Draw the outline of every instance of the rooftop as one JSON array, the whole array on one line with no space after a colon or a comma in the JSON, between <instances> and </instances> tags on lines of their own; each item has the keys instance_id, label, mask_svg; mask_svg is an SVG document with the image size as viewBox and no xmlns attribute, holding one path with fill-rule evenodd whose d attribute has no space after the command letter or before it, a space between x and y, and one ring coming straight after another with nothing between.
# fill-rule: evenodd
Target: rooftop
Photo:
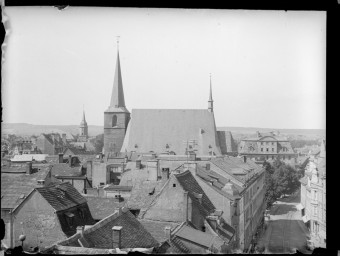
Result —
<instances>
[{"instance_id":1,"label":"rooftop","mask_svg":"<svg viewBox=\"0 0 340 256\"><path fill-rule=\"evenodd\" d=\"M118 207L122 207L125 203L126 202L118 202L113 198L107 198L97 197L93 196L83 195L87 201L88 206L90 210L92 217L96 220L100 220L105 218L114 213L116 208Z\"/></svg>"},{"instance_id":2,"label":"rooftop","mask_svg":"<svg viewBox=\"0 0 340 256\"><path fill-rule=\"evenodd\" d=\"M159 243L152 236L143 226L133 215L127 208L122 208L120 215L117 211L94 225L84 230L83 236L84 240L88 243L88 248L112 249L112 228L115 226L122 226L121 235L121 249L128 248L148 248L157 247ZM80 234L75 234L75 235L66 240L58 243L58 245L69 246L76 246L80 247L80 244L78 242L78 238L80 238Z\"/></svg>"},{"instance_id":3,"label":"rooftop","mask_svg":"<svg viewBox=\"0 0 340 256\"><path fill-rule=\"evenodd\" d=\"M79 205L87 202L85 198L69 183L68 182L64 182L64 183L55 184L50 186L37 188L36 189L56 211L60 211L68 209Z\"/></svg>"},{"instance_id":4,"label":"rooftop","mask_svg":"<svg viewBox=\"0 0 340 256\"><path fill-rule=\"evenodd\" d=\"M19 206L36 187L40 187L37 182L39 180L45 180L48 176L50 169L50 165L41 165L38 171L30 175L26 175L25 173L18 174L8 173L1 173L1 208L4 209L4 208L9 209L14 209Z\"/></svg>"}]
</instances>

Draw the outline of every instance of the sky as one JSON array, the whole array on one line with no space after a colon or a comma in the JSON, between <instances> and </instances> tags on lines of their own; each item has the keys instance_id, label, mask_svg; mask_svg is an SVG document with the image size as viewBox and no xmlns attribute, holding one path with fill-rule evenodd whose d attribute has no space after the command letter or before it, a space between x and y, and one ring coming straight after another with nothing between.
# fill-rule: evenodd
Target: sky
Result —
<instances>
[{"instance_id":1,"label":"sky","mask_svg":"<svg viewBox=\"0 0 340 256\"><path fill-rule=\"evenodd\" d=\"M216 127L255 127L280 129L325 129L326 103L326 11L320 11L209 10L87 7L69 7L62 11L52 7L4 7L6 38L3 46L2 67L2 101L3 113L2 120L6 123L23 123L53 125L80 125L84 105L88 125L103 125L105 111L110 103L117 53L117 36L119 36L119 49L126 106L129 111L133 109L206 109L208 105L210 77L211 76Z\"/></svg>"}]
</instances>

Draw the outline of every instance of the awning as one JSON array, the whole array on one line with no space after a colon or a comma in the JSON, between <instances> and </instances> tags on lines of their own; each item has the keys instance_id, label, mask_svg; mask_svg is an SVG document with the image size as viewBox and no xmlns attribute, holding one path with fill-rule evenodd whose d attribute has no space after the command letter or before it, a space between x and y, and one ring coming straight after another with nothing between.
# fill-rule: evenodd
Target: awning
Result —
<instances>
[{"instance_id":1,"label":"awning","mask_svg":"<svg viewBox=\"0 0 340 256\"><path fill-rule=\"evenodd\" d=\"M305 223L309 221L311 219L306 215L302 217L302 219L304 222Z\"/></svg>"},{"instance_id":2,"label":"awning","mask_svg":"<svg viewBox=\"0 0 340 256\"><path fill-rule=\"evenodd\" d=\"M298 210L301 210L305 208L300 202L296 207Z\"/></svg>"}]
</instances>

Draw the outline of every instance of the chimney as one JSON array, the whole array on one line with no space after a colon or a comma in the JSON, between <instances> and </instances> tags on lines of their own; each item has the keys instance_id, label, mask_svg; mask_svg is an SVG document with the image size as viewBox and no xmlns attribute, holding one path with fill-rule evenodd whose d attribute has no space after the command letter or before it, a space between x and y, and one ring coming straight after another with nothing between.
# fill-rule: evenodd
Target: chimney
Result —
<instances>
[{"instance_id":1,"label":"chimney","mask_svg":"<svg viewBox=\"0 0 340 256\"><path fill-rule=\"evenodd\" d=\"M162 180L168 180L169 178L169 168L162 168Z\"/></svg>"},{"instance_id":2,"label":"chimney","mask_svg":"<svg viewBox=\"0 0 340 256\"><path fill-rule=\"evenodd\" d=\"M116 206L115 211L119 211L118 212L119 217L122 213L122 208L121 207L117 207Z\"/></svg>"},{"instance_id":3,"label":"chimney","mask_svg":"<svg viewBox=\"0 0 340 256\"><path fill-rule=\"evenodd\" d=\"M195 197L197 198L200 204L202 204L202 196L204 195L200 194L197 194Z\"/></svg>"},{"instance_id":4,"label":"chimney","mask_svg":"<svg viewBox=\"0 0 340 256\"><path fill-rule=\"evenodd\" d=\"M208 219L210 224L214 231L217 229L218 221L218 216L214 216L211 215L207 216L207 218Z\"/></svg>"},{"instance_id":5,"label":"chimney","mask_svg":"<svg viewBox=\"0 0 340 256\"><path fill-rule=\"evenodd\" d=\"M64 145L66 145L67 144L66 135L64 132L62 135L62 140Z\"/></svg>"},{"instance_id":6,"label":"chimney","mask_svg":"<svg viewBox=\"0 0 340 256\"><path fill-rule=\"evenodd\" d=\"M170 226L166 226L165 229L165 233L167 240L170 240L171 238L171 227Z\"/></svg>"},{"instance_id":7,"label":"chimney","mask_svg":"<svg viewBox=\"0 0 340 256\"><path fill-rule=\"evenodd\" d=\"M191 157L189 157L191 161L195 161L196 159L196 153L193 151L191 151L189 152L190 156Z\"/></svg>"},{"instance_id":8,"label":"chimney","mask_svg":"<svg viewBox=\"0 0 340 256\"><path fill-rule=\"evenodd\" d=\"M27 162L25 168L26 166L26 174L28 174L28 175L32 174L32 162Z\"/></svg>"},{"instance_id":9,"label":"chimney","mask_svg":"<svg viewBox=\"0 0 340 256\"><path fill-rule=\"evenodd\" d=\"M77 226L76 230L76 234L77 233L81 234L81 238L82 236L83 238L84 226Z\"/></svg>"},{"instance_id":10,"label":"chimney","mask_svg":"<svg viewBox=\"0 0 340 256\"><path fill-rule=\"evenodd\" d=\"M119 248L120 250L121 246L121 234L122 226L114 226L112 229L112 248Z\"/></svg>"},{"instance_id":11,"label":"chimney","mask_svg":"<svg viewBox=\"0 0 340 256\"><path fill-rule=\"evenodd\" d=\"M206 163L206 170L210 170L210 163Z\"/></svg>"},{"instance_id":12,"label":"chimney","mask_svg":"<svg viewBox=\"0 0 340 256\"><path fill-rule=\"evenodd\" d=\"M90 160L87 161L86 170L87 168L86 173L86 175L88 179L92 180L92 161Z\"/></svg>"},{"instance_id":13,"label":"chimney","mask_svg":"<svg viewBox=\"0 0 340 256\"><path fill-rule=\"evenodd\" d=\"M136 169L141 169L141 160L136 160Z\"/></svg>"},{"instance_id":14,"label":"chimney","mask_svg":"<svg viewBox=\"0 0 340 256\"><path fill-rule=\"evenodd\" d=\"M183 220L184 222L191 221L192 217L192 203L191 199L188 195L188 192L186 191L184 191L184 220Z\"/></svg>"},{"instance_id":15,"label":"chimney","mask_svg":"<svg viewBox=\"0 0 340 256\"><path fill-rule=\"evenodd\" d=\"M186 191L184 191L184 201L183 199L184 205L184 220L182 221L187 222L188 218L188 192Z\"/></svg>"},{"instance_id":16,"label":"chimney","mask_svg":"<svg viewBox=\"0 0 340 256\"><path fill-rule=\"evenodd\" d=\"M59 153L58 156L59 154L59 163L63 163L63 153Z\"/></svg>"},{"instance_id":17,"label":"chimney","mask_svg":"<svg viewBox=\"0 0 340 256\"><path fill-rule=\"evenodd\" d=\"M71 166L72 168L72 155L69 155L68 160L70 168Z\"/></svg>"}]
</instances>

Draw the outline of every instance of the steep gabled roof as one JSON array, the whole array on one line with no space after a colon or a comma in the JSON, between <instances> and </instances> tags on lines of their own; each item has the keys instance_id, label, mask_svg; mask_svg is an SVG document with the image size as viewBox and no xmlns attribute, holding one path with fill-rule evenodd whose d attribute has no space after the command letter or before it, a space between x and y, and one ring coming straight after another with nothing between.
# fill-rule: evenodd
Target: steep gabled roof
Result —
<instances>
[{"instance_id":1,"label":"steep gabled roof","mask_svg":"<svg viewBox=\"0 0 340 256\"><path fill-rule=\"evenodd\" d=\"M202 216L206 217L211 213L215 211L215 207L195 179L189 170L186 171L182 173L174 175L185 191L187 191L190 198L191 198L193 205L196 205L202 215ZM199 202L195 195L196 194L202 194L202 204L200 203Z\"/></svg>"},{"instance_id":2,"label":"steep gabled roof","mask_svg":"<svg viewBox=\"0 0 340 256\"><path fill-rule=\"evenodd\" d=\"M95 220L100 220L105 218L109 216L114 213L117 207L121 207L126 203L124 202L118 202L113 198L104 198L100 197L88 196L85 195L86 200L92 216Z\"/></svg>"},{"instance_id":3,"label":"steep gabled roof","mask_svg":"<svg viewBox=\"0 0 340 256\"><path fill-rule=\"evenodd\" d=\"M89 244L93 248L112 248L112 228L115 226L122 226L121 235L121 248L149 248L158 246L158 242L143 226L134 216L127 208L123 208L121 215L113 214L99 222L89 229L88 232L84 231L84 237Z\"/></svg>"},{"instance_id":4,"label":"steep gabled roof","mask_svg":"<svg viewBox=\"0 0 340 256\"><path fill-rule=\"evenodd\" d=\"M190 140L196 140L197 145L192 148L197 150L197 154L202 155L208 155L211 150L217 155L221 155L216 129L215 124L214 115L206 109L133 109L125 137L122 147L121 152L129 151L146 152L153 151L157 153L162 153L167 150L175 152L177 154L186 154L186 146L185 141Z\"/></svg>"},{"instance_id":5,"label":"steep gabled roof","mask_svg":"<svg viewBox=\"0 0 340 256\"><path fill-rule=\"evenodd\" d=\"M30 175L26 175L25 173L21 174L7 173L1 173L1 209L14 209L20 205L34 189L36 187L38 187L37 180L45 180L50 170L50 165L44 165L39 167L39 171ZM11 167L11 169L17 169L12 167Z\"/></svg>"},{"instance_id":6,"label":"steep gabled roof","mask_svg":"<svg viewBox=\"0 0 340 256\"><path fill-rule=\"evenodd\" d=\"M36 189L56 211L60 211L68 209L79 205L87 202L85 198L69 183L68 182L64 182L64 183L57 184L50 186L46 187L36 188Z\"/></svg>"}]
</instances>

